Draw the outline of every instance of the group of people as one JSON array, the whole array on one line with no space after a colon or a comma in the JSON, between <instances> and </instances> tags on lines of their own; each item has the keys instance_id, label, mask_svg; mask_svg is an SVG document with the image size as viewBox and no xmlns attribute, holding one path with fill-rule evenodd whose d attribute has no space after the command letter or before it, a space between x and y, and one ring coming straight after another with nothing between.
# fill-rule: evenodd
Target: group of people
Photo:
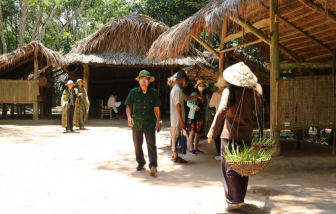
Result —
<instances>
[{"instance_id":1,"label":"group of people","mask_svg":"<svg viewBox=\"0 0 336 214\"><path fill-rule=\"evenodd\" d=\"M85 122L87 119L90 105L87 94L86 90L83 86L83 79L78 79L75 84L70 80L65 84L67 87L63 92L61 100L62 112L62 127L66 129L66 133L71 133L76 131L73 130L73 126L79 127L80 130L85 130Z\"/></svg>"},{"instance_id":2,"label":"group of people","mask_svg":"<svg viewBox=\"0 0 336 214\"><path fill-rule=\"evenodd\" d=\"M175 163L186 163L188 162L177 154L176 147L176 142L182 130L186 130L189 134L191 140L189 154L194 155L204 152L198 149L198 144L200 137L204 131L204 121L208 120L210 116L208 112L209 107L215 107L216 113L213 122L207 135L209 143L215 141L217 153L216 160L220 160L221 164L226 200L228 204L227 210L236 209L245 206L244 199L246 194L248 182L248 177L241 176L228 165L225 159L221 154L226 153L224 143L230 149L232 145L240 147L244 144L250 147L253 122L253 114L257 114L262 102L262 91L261 87L257 82L257 78L245 64L241 62L231 66L223 72L223 77L220 77L215 85L219 90L213 94L211 100L207 92L208 85L205 80L199 79L195 85L195 91L189 96L183 93L183 89L188 85L188 78L184 70L179 70L175 76L175 84L171 91L170 98L170 113L172 148L172 155L171 160ZM138 164L136 170L140 171L145 169L146 163L142 147L143 143L143 137L145 136L148 150L150 175L157 174L158 163L157 158L156 133L161 131L162 122L160 112L161 101L157 91L148 85L155 80L147 70L141 70L139 76L134 79L139 82L139 86L131 90L125 102L128 124L132 129L132 133L135 151L136 160ZM82 87L83 80L79 79L76 83L78 88L73 89L73 85L72 81L67 82L68 89L64 91L62 98L63 106L63 116L67 116L67 120L62 119L63 126L70 133L73 131L71 119L73 117L76 125L78 121L80 129L83 129L88 110L88 102L86 92ZM185 121L185 101L190 108L187 121Z\"/></svg>"}]
</instances>

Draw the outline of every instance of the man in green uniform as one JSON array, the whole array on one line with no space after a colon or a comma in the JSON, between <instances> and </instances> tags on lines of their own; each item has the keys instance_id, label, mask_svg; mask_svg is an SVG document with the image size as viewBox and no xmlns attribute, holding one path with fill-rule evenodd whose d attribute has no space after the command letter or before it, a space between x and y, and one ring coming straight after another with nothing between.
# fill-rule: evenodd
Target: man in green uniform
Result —
<instances>
[{"instance_id":1,"label":"man in green uniform","mask_svg":"<svg viewBox=\"0 0 336 214\"><path fill-rule=\"evenodd\" d=\"M149 87L150 82L154 82L155 78L150 76L150 72L144 70L139 73L139 77L135 78L139 82L140 86L131 90L125 102L128 121L128 125L132 127L132 132L135 149L136 159L139 165L135 168L139 171L143 169L146 163L144 157L142 148L143 140L143 135L145 135L148 150L150 174L154 175L157 171L157 157L156 138L155 133L156 129L158 132L161 130L160 109L161 102L157 90ZM156 120L158 121L156 124Z\"/></svg>"}]
</instances>

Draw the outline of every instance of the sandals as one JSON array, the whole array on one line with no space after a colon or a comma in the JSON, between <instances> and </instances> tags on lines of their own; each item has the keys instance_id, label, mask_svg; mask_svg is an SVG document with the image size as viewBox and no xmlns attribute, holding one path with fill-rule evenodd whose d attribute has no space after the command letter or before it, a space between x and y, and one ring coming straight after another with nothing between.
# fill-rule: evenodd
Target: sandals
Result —
<instances>
[{"instance_id":1,"label":"sandals","mask_svg":"<svg viewBox=\"0 0 336 214\"><path fill-rule=\"evenodd\" d=\"M243 203L237 204L229 204L226 208L225 210L227 211L241 208L245 206L245 205L244 201Z\"/></svg>"},{"instance_id":2,"label":"sandals","mask_svg":"<svg viewBox=\"0 0 336 214\"><path fill-rule=\"evenodd\" d=\"M175 159L174 157L173 162L176 163L186 163L188 162L180 157L178 157Z\"/></svg>"}]
</instances>

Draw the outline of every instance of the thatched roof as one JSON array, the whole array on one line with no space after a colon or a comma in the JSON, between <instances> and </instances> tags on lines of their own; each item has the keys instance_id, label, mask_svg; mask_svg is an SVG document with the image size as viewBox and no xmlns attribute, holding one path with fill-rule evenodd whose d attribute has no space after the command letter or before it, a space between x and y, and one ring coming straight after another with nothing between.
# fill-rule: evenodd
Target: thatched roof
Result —
<instances>
[{"instance_id":1,"label":"thatched roof","mask_svg":"<svg viewBox=\"0 0 336 214\"><path fill-rule=\"evenodd\" d=\"M278 14L279 18L280 44L296 57L303 61L332 61L332 50L336 48L336 2L323 0L279 0ZM192 39L192 35L200 36L204 31L210 34L221 32L224 15L231 17L237 14L247 22L254 24L258 22L269 18L269 7L270 1L254 0L213 0L190 18L173 27L160 36L152 46L149 52L149 58L156 57L161 60L175 57L177 55L188 53L188 46ZM269 56L269 45L265 43L260 43L257 45L267 58ZM280 56L282 60L288 60L292 61L293 59L280 50ZM271 27L267 26L260 29L265 35L269 35ZM249 33L245 37L248 41L256 38L253 34ZM233 24L229 24L232 29ZM233 21L238 18L234 18Z\"/></svg>"},{"instance_id":2,"label":"thatched roof","mask_svg":"<svg viewBox=\"0 0 336 214\"><path fill-rule=\"evenodd\" d=\"M43 58L43 62L45 66L49 64L53 67L61 67L65 64L63 56L59 52L53 51L47 48L37 41L34 41L30 43L9 53L1 55L0 58L0 79L16 79L29 74L34 70L34 50L38 50L39 63L41 63L41 59Z\"/></svg>"},{"instance_id":3,"label":"thatched roof","mask_svg":"<svg viewBox=\"0 0 336 214\"><path fill-rule=\"evenodd\" d=\"M198 63L196 64L183 69L186 73L190 80L197 80L200 78L206 80L208 80L215 83L218 79L218 71L215 69L202 63ZM176 72L174 75L168 78L168 85L173 86L174 86L175 82L174 77L176 76Z\"/></svg>"},{"instance_id":4,"label":"thatched roof","mask_svg":"<svg viewBox=\"0 0 336 214\"><path fill-rule=\"evenodd\" d=\"M161 22L139 13L135 13L121 18L113 19L103 27L88 37L76 43L70 53L65 56L69 64L81 64L85 63L92 64L118 65L133 66L186 66L192 65L199 61L204 62L202 55L193 48L189 47L191 51L188 56L177 56L173 59L161 62L155 60L148 60L146 55L153 42L163 33L169 29L169 27Z\"/></svg>"}]
</instances>

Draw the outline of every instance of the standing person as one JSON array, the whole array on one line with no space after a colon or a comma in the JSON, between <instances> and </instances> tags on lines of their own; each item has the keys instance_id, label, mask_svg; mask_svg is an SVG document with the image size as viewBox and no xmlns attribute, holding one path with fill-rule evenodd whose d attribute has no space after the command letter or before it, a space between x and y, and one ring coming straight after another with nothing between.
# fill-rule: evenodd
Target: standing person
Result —
<instances>
[{"instance_id":1,"label":"standing person","mask_svg":"<svg viewBox=\"0 0 336 214\"><path fill-rule=\"evenodd\" d=\"M257 85L257 78L245 64L241 62L231 66L224 71L223 76L226 81L231 85L223 91L222 98L213 122L208 134L208 142L217 137L221 131L222 125L224 121L224 125L221 136L223 144L226 144L227 148L231 149L233 143L240 148L244 146L251 147L251 145L253 126L252 113L256 114L261 105L261 97L253 90ZM228 165L224 157L222 157L222 162L221 162L226 200L228 204L227 210L237 209L245 206L244 199L247 191L248 181L248 177L240 175ZM224 145L221 152L226 153Z\"/></svg>"},{"instance_id":2,"label":"standing person","mask_svg":"<svg viewBox=\"0 0 336 214\"><path fill-rule=\"evenodd\" d=\"M84 126L87 119L90 105L87 94L86 90L83 86L83 81L82 79L78 79L76 82L77 88L77 95L78 97L75 104L74 123L75 126L80 128L80 130L84 130L86 129Z\"/></svg>"},{"instance_id":3,"label":"standing person","mask_svg":"<svg viewBox=\"0 0 336 214\"><path fill-rule=\"evenodd\" d=\"M142 146L143 142L143 135L145 135L148 150L150 174L154 175L157 171L157 157L156 136L155 131L161 132L161 127L160 108L161 102L156 89L154 89L147 86L156 79L153 77L151 77L149 72L145 70L140 71L139 75L136 79L139 83L140 87L135 88L131 90L125 102L127 115L128 119L128 125L132 127L132 132L135 149L136 160L138 163L138 165L135 169L139 171L145 168L146 161L144 158ZM156 118L158 122L156 123Z\"/></svg>"},{"instance_id":4,"label":"standing person","mask_svg":"<svg viewBox=\"0 0 336 214\"><path fill-rule=\"evenodd\" d=\"M62 96L61 100L62 110L62 127L65 128L66 128L66 132L69 133L74 132L73 127L74 112L75 108L75 104L77 96L77 90L74 90L73 85L74 87L74 84L72 80L70 80L65 84L67 87L68 88L64 90Z\"/></svg>"},{"instance_id":5,"label":"standing person","mask_svg":"<svg viewBox=\"0 0 336 214\"><path fill-rule=\"evenodd\" d=\"M187 86L187 76L184 70L179 70L176 75L175 78L175 83L176 83L171 92L170 99L170 111L171 127L172 149L173 153L172 157L172 161L176 163L187 163L187 161L178 156L178 154L176 151L176 142L181 130L184 130L185 126L185 114L184 101L186 101L198 98L202 101L206 98L201 94L193 96L186 96L182 91L183 88Z\"/></svg>"},{"instance_id":6,"label":"standing person","mask_svg":"<svg viewBox=\"0 0 336 214\"><path fill-rule=\"evenodd\" d=\"M188 117L187 126L187 130L189 133L189 137L191 141L190 146L189 154L194 155L198 153L204 153L204 152L198 149L198 145L201 134L202 135L204 127L204 122L209 120L209 96L207 93L208 84L204 81L206 80L199 79L195 85L194 88L197 90L190 95L193 96L201 94L199 95L205 95L206 99L205 100L197 98L195 99L189 100L186 105L190 108Z\"/></svg>"},{"instance_id":7,"label":"standing person","mask_svg":"<svg viewBox=\"0 0 336 214\"><path fill-rule=\"evenodd\" d=\"M212 97L209 104L210 107L215 107L217 113L218 110L222 95L224 89L230 85L225 81L223 77L219 77L217 83L213 84L217 87L218 87L219 91L213 93ZM220 133L216 139L214 140L215 142L217 155L215 158L215 160L220 161L221 161L221 140L220 136L221 132ZM221 129L222 131L223 127L221 127Z\"/></svg>"}]
</instances>

